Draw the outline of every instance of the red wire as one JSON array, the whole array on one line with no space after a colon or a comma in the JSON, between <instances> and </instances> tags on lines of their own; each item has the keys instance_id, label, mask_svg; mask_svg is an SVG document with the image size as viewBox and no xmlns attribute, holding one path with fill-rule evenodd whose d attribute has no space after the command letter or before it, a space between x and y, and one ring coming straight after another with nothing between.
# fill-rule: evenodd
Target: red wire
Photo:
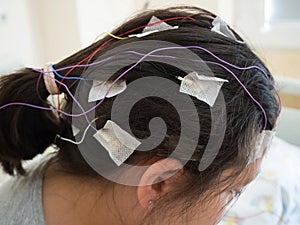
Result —
<instances>
[{"instance_id":1,"label":"red wire","mask_svg":"<svg viewBox=\"0 0 300 225\"><path fill-rule=\"evenodd\" d=\"M149 24L144 25L133 29L119 35L117 35L121 37L127 34L131 33L135 31L146 27L151 26L164 22L175 20L186 19L186 18L191 20L193 21L197 20L191 17L186 17L180 16L182 17L176 17L168 18L164 20L162 20ZM106 45L113 40L115 39L113 37L98 47L95 51L88 56L77 63L76 66L80 65L81 64L85 61L91 58L98 52ZM72 67L64 76L64 78L62 78L60 82L64 83L63 82L66 76L67 77L75 68L76 67ZM60 89L62 85L60 84L58 88L58 96L60 93ZM58 100L58 109L60 109L60 103Z\"/></svg>"}]
</instances>

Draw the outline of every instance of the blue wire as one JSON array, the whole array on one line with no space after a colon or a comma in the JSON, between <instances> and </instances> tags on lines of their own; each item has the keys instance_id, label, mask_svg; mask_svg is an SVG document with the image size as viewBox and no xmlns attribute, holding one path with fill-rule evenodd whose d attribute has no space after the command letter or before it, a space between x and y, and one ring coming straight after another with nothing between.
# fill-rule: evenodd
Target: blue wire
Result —
<instances>
[{"instance_id":1,"label":"blue wire","mask_svg":"<svg viewBox=\"0 0 300 225\"><path fill-rule=\"evenodd\" d=\"M51 68L53 72L57 77L67 80L86 80L86 79L79 77L64 77L57 72L54 68L53 66L55 65L51 64Z\"/></svg>"}]
</instances>

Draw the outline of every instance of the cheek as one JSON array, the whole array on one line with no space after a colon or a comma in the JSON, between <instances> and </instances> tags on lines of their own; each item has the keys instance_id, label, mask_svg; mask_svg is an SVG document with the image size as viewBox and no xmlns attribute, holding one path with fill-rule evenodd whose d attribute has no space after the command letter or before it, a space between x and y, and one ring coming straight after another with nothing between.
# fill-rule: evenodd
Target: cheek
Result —
<instances>
[{"instance_id":1,"label":"cheek","mask_svg":"<svg viewBox=\"0 0 300 225\"><path fill-rule=\"evenodd\" d=\"M209 215L209 219L210 219L207 224L218 224L220 221L232 206L232 205L235 201L235 194L232 192L224 192L212 202Z\"/></svg>"},{"instance_id":2,"label":"cheek","mask_svg":"<svg viewBox=\"0 0 300 225\"><path fill-rule=\"evenodd\" d=\"M234 202L235 198L235 197L234 193L230 192L224 192L217 197L211 200L210 199L210 203L204 205L206 205L205 209L200 203L199 206L192 210L197 213L191 213L193 214L192 218L190 218L193 222L187 224L192 225L214 225L218 224L224 215L226 213L231 202Z\"/></svg>"},{"instance_id":3,"label":"cheek","mask_svg":"<svg viewBox=\"0 0 300 225\"><path fill-rule=\"evenodd\" d=\"M181 213L179 217L175 216L172 218L166 218L167 224L178 225L186 224L191 225L217 225L220 221L228 208L227 206L232 202L234 202L235 197L233 192L225 192L214 198L209 200L209 203L204 203L199 201L199 203L195 206L189 210ZM162 224L161 221L155 221L154 224Z\"/></svg>"}]
</instances>

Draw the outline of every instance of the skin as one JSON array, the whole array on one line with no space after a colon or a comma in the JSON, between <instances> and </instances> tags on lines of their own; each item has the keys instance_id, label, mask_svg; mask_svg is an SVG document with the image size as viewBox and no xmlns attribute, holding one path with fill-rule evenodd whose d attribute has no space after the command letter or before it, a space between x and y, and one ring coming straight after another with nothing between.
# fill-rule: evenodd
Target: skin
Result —
<instances>
[{"instance_id":1,"label":"skin","mask_svg":"<svg viewBox=\"0 0 300 225\"><path fill-rule=\"evenodd\" d=\"M174 183L183 178L185 173L180 162L174 159L168 159L162 163L155 162L142 174L140 186L134 187L110 183L104 188L97 181L64 174L58 165L52 164L46 168L43 185L43 208L46 225L97 225L118 224L135 225L140 224L140 219L149 213L155 206L155 202L158 198L175 190ZM228 187L224 191L221 186L219 190L215 190L208 194L218 194L207 202L201 201L184 215L185 222L180 221L178 218L172 217L167 219L168 223L175 225L187 224L192 225L212 225L217 224L222 217L226 208L225 206L235 197L235 192L240 190L254 179L258 174L262 159L258 159L247 167L243 173ZM158 184L149 184L158 178L163 176L171 171L176 171L176 174L169 178ZM174 215L182 215L181 209L177 208L174 202ZM224 178L232 173L230 169L221 174ZM162 224L162 220L156 218L152 224ZM220 194L221 189L223 190Z\"/></svg>"}]
</instances>

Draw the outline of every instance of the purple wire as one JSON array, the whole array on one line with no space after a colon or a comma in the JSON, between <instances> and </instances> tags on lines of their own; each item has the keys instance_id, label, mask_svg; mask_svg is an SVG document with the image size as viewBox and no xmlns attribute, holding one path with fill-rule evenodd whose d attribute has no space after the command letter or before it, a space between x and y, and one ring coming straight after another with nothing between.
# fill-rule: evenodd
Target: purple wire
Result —
<instances>
[{"instance_id":1,"label":"purple wire","mask_svg":"<svg viewBox=\"0 0 300 225\"><path fill-rule=\"evenodd\" d=\"M9 103L0 107L0 111L1 110L7 107L17 105L25 106L34 108L49 111L58 112L62 114L71 117L76 115L70 114L58 109L52 108L43 107L31 104L25 103L16 102L14 103ZM38 69L34 69L32 70L41 73L46 76L54 80L59 84L61 84L67 91L70 96L73 100L79 107L82 111L83 112L85 112L82 106L72 94L68 87L63 83L54 78L47 74L50 72L45 72L42 70ZM90 123L90 122L86 114L84 114L89 125ZM96 128L92 126L95 131L97 131L97 129Z\"/></svg>"},{"instance_id":2,"label":"purple wire","mask_svg":"<svg viewBox=\"0 0 300 225\"><path fill-rule=\"evenodd\" d=\"M265 71L259 67L257 66L240 67L239 67L224 60L220 58L213 53L206 49L199 46L197 47L200 47L202 51L203 50L205 49L207 53L208 53L216 59L225 64L234 68L238 70L244 70L257 69L261 71L268 80L269 80L269 78ZM145 54L134 51L127 51L138 55L144 56L142 55L146 55ZM179 58L178 57L168 56L164 55L163 57L175 58ZM157 55L150 55L153 57L161 57L163 56ZM205 62L207 61L202 61Z\"/></svg>"},{"instance_id":3,"label":"purple wire","mask_svg":"<svg viewBox=\"0 0 300 225\"><path fill-rule=\"evenodd\" d=\"M209 62L207 63L217 65L223 68L233 76L242 87L244 90L255 103L259 106L262 111L264 115L265 120L264 122L264 126L263 130L265 130L267 127L267 121L268 121L266 112L263 107L251 94L245 86L238 78L235 74L234 72L233 72L225 66L221 64L214 62Z\"/></svg>"},{"instance_id":4,"label":"purple wire","mask_svg":"<svg viewBox=\"0 0 300 225\"><path fill-rule=\"evenodd\" d=\"M274 85L270 80L270 79L265 71L261 68L257 66L239 67L224 60L217 56L213 53L206 49L199 46L198 46L200 49L206 52L212 56L216 59L225 64L238 70L244 71L245 70L256 69L262 72L267 79L270 83L273 88L274 88L276 96L277 96L279 103L279 112L281 112L282 108L282 102L278 92L274 86ZM143 54L138 52L132 51L127 51L139 55L145 55ZM151 55L154 57L159 57L161 56ZM204 61L203 62L207 63L210 61ZM222 64L218 64L216 65L220 65ZM163 56L166 57L168 56ZM172 58L174 58L173 56Z\"/></svg>"},{"instance_id":5,"label":"purple wire","mask_svg":"<svg viewBox=\"0 0 300 225\"><path fill-rule=\"evenodd\" d=\"M217 56L213 53L206 49L199 46L197 46L197 47L206 52L221 62L238 70L242 70L257 69L261 71L268 80L269 78L265 71L259 67L258 66L240 67L239 67L224 60ZM55 70L56 71L58 72L70 69L84 67L88 67L100 64L103 62L107 61L116 56L111 56L107 58L99 61L88 64L74 65L60 68ZM167 58L177 58L177 57L165 55L151 55L152 57ZM135 51L125 51L125 53L133 53L137 55L144 56L147 54L140 53ZM192 46L186 46L189 47L194 47ZM55 71L50 71L53 72Z\"/></svg>"},{"instance_id":6,"label":"purple wire","mask_svg":"<svg viewBox=\"0 0 300 225\"><path fill-rule=\"evenodd\" d=\"M49 77L60 84L65 87L68 93L74 102L78 105L82 112L85 112L84 108L81 105L74 96L71 92L69 88L66 86L68 85L66 85L52 77L46 74L47 72L42 71L42 74L47 76ZM91 128L93 128L97 133L97 130L91 123L88 117L87 118L87 114L84 114L85 117L87 122ZM57 72L56 71L52 65L53 72Z\"/></svg>"},{"instance_id":7,"label":"purple wire","mask_svg":"<svg viewBox=\"0 0 300 225\"><path fill-rule=\"evenodd\" d=\"M225 66L221 64L216 62L211 61L193 60L196 62L204 62L208 64L212 64L217 65L223 68L233 76L243 88L245 91L254 102L259 106L262 111L264 115L265 119L264 129L266 129L267 123L267 117L266 113L264 109L261 105L251 94L245 86L232 71ZM243 68L236 66L227 62L226 64L231 66L236 69L241 70L259 69L259 70L263 72L267 79L269 80L269 78L265 72L260 68L256 66L251 66ZM146 55L144 54L133 51L129 51L131 52L140 55ZM150 55L153 57L166 57L168 56ZM215 57L217 57L212 52L211 54ZM177 57L171 57L174 58L179 58ZM220 60L221 62L224 60Z\"/></svg>"},{"instance_id":8,"label":"purple wire","mask_svg":"<svg viewBox=\"0 0 300 225\"><path fill-rule=\"evenodd\" d=\"M110 56L112 57L109 57L105 59L95 62L88 64L75 65L71 66L64 67L54 70L58 72L70 69L77 68L85 67L94 66L100 64L109 60L115 56ZM53 72L55 71L50 71Z\"/></svg>"},{"instance_id":9,"label":"purple wire","mask_svg":"<svg viewBox=\"0 0 300 225\"><path fill-rule=\"evenodd\" d=\"M273 87L275 91L275 93L278 99L279 103L279 112L281 112L282 108L282 102L280 97L279 94L274 86L271 82L270 79L265 71L261 68L257 66L239 67L222 59L207 49L199 46L187 46L187 48L191 47L200 49L201 50L209 54L217 60L225 64L238 70L245 70L256 69L262 72L264 75L268 80ZM87 67L97 65L109 60L115 56L112 56L105 59L95 62L88 64L75 65L61 68L56 70L57 71L62 71L75 68L83 67ZM127 52L145 56L145 54L139 53L135 51L125 51ZM166 57L171 58L175 58L177 57L169 56L159 56L151 55L154 57L159 57L161 58Z\"/></svg>"},{"instance_id":10,"label":"purple wire","mask_svg":"<svg viewBox=\"0 0 300 225\"><path fill-rule=\"evenodd\" d=\"M146 54L139 60L133 65L119 76L115 79L107 91L105 95L101 101L94 107L87 111L85 112L87 113L91 112L91 111L100 106L108 94L113 85L125 75L139 64L143 59L147 57L153 53L160 51L168 50L183 49L197 48L202 49L202 47L196 46L183 46L181 47L169 47L157 49L150 52ZM249 96L261 109L264 115L265 119L265 124L264 129L266 129L267 123L267 116L265 111L263 107L251 94L243 84L231 70L222 65L223 68L227 68L226 69L230 74L234 76L234 77L239 83L243 88Z\"/></svg>"},{"instance_id":11,"label":"purple wire","mask_svg":"<svg viewBox=\"0 0 300 225\"><path fill-rule=\"evenodd\" d=\"M225 61L220 58L208 50L199 46L184 46L180 47L169 47L157 49L152 51L147 54L143 55L143 57L136 63L128 69L115 79L107 91L105 95L97 105L86 111L81 108L84 112L80 114L69 114L60 110L47 108L25 103L10 103L0 107L0 110L6 107L13 105L21 105L49 111L56 111L64 115L72 117L79 117L87 114L95 109L101 105L104 100L107 96L113 85L124 76L131 70L137 66L142 60L149 56L153 53L160 51L168 50L183 49L188 49L193 48L200 49L208 53L221 62L228 65L232 67L240 70L257 69L263 72L264 75L268 78L266 73L260 68L256 66L251 66L243 68L236 66ZM266 129L267 119L266 112L259 102L255 99L233 72L223 65L218 63L213 63L222 67L230 73L236 79L246 92L253 101L260 107L263 112L265 119L265 127ZM90 66L99 64L112 58L113 56L103 60L89 64L81 65L70 66L59 69L55 71L60 71L72 68ZM74 101L81 106L78 102L70 92L67 86L55 79L55 81L65 87L68 92ZM159 57L164 57L177 58L171 56L156 56ZM136 52L132 51L127 51L132 53L141 54ZM40 72L42 70L34 70Z\"/></svg>"},{"instance_id":12,"label":"purple wire","mask_svg":"<svg viewBox=\"0 0 300 225\"><path fill-rule=\"evenodd\" d=\"M252 95L245 86L232 71L225 66L219 63L210 61L195 60L195 61L204 62L210 64L212 64L217 65L221 67L231 74L237 81L242 87L252 100L259 106L262 111L264 115L265 121L264 125L264 129L266 129L267 125L267 116L265 111L263 107ZM245 68L242 69L236 66L234 66L232 67L241 70L247 70L255 68L257 68L257 66L252 66ZM136 53L140 55L144 55L143 54L136 52L132 51L130 52ZM264 73L267 78L267 74ZM161 57L159 56L154 56L157 57ZM178 57L173 57L176 58ZM262 71L260 68L259 69ZM151 56L153 56L152 54ZM228 64L230 64L229 62Z\"/></svg>"}]
</instances>

